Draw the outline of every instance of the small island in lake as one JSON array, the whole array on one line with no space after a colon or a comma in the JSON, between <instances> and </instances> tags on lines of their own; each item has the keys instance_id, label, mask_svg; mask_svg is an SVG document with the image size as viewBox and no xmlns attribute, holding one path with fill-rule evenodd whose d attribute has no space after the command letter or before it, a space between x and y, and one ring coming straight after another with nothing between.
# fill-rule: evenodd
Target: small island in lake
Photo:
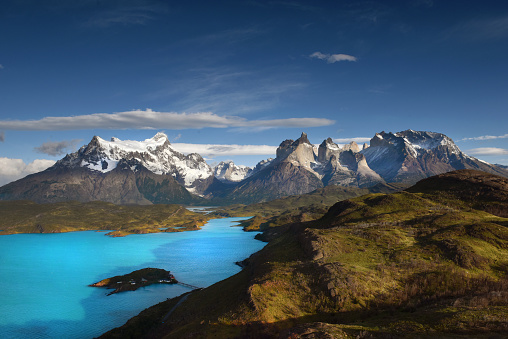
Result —
<instances>
[{"instance_id":1,"label":"small island in lake","mask_svg":"<svg viewBox=\"0 0 508 339\"><path fill-rule=\"evenodd\" d=\"M170 272L163 269L153 268L145 268L143 269L137 270L125 275L120 276L116 276L102 280L88 286L95 287L107 287L105 288L115 289L107 295L127 291L133 291L141 287L144 287L153 284L174 284L179 283Z\"/></svg>"}]
</instances>

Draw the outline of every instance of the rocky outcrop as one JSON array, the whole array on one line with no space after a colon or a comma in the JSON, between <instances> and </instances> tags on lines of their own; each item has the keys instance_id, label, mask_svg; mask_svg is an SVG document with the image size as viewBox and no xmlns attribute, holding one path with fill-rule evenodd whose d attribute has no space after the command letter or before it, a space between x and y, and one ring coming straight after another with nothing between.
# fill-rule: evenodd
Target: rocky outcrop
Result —
<instances>
[{"instance_id":1,"label":"rocky outcrop","mask_svg":"<svg viewBox=\"0 0 508 339\"><path fill-rule=\"evenodd\" d=\"M154 284L174 284L179 283L170 272L163 269L153 268L145 268L120 276L116 276L104 279L98 282L88 285L91 287L104 287L109 289L113 289L113 291L107 294L108 296L117 293L128 291L134 291L141 287L145 287Z\"/></svg>"},{"instance_id":2,"label":"rocky outcrop","mask_svg":"<svg viewBox=\"0 0 508 339\"><path fill-rule=\"evenodd\" d=\"M364 155L359 153L360 149L354 141L341 148L329 138L319 146L318 153L318 160L321 165L322 180L325 186L330 185L352 186L361 187L369 187L385 181L368 166Z\"/></svg>"}]
</instances>

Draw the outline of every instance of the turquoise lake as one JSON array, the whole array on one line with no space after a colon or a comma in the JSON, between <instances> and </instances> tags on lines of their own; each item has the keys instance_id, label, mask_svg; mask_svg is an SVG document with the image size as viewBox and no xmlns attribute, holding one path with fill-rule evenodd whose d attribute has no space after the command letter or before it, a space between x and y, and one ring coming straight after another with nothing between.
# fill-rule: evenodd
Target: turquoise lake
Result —
<instances>
[{"instance_id":1,"label":"turquoise lake","mask_svg":"<svg viewBox=\"0 0 508 339\"><path fill-rule=\"evenodd\" d=\"M129 273L134 270L149 267L163 268L172 272L179 281L201 287L206 287L241 271L235 262L243 260L266 244L254 239L255 233L243 231L241 227L234 227L234 222L245 218L213 219L199 231L138 235L116 238L105 236L104 232L89 231L54 234L24 234L0 236L0 338L92 338L121 325L147 307L191 290L177 285L153 285L131 292L127 292L106 296L110 290L86 286L108 277Z\"/></svg>"}]
</instances>

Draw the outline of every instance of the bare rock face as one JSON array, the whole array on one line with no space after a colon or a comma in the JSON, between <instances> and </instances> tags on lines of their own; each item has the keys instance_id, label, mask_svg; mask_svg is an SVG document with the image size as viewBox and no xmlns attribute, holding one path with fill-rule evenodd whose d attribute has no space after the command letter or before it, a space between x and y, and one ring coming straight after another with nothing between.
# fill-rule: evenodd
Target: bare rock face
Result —
<instances>
[{"instance_id":1,"label":"bare rock face","mask_svg":"<svg viewBox=\"0 0 508 339\"><path fill-rule=\"evenodd\" d=\"M364 187L372 186L385 181L379 175L370 169L363 155L359 153L360 149L356 143L352 142L341 148L329 138L319 146L318 156L318 160L321 164L322 181L326 185L333 185Z\"/></svg>"},{"instance_id":2,"label":"bare rock face","mask_svg":"<svg viewBox=\"0 0 508 339\"><path fill-rule=\"evenodd\" d=\"M306 133L302 133L301 137L295 141L290 140L286 140L281 144L277 150L277 156L276 161L281 162L290 162L297 166L302 166L311 170L312 164L316 162L316 156L314 152L314 147L309 141Z\"/></svg>"},{"instance_id":3,"label":"bare rock face","mask_svg":"<svg viewBox=\"0 0 508 339\"><path fill-rule=\"evenodd\" d=\"M344 145L345 146L341 149L345 151L349 151L349 150L355 153L361 152L360 151L360 149L357 143L353 141L351 143Z\"/></svg>"},{"instance_id":4,"label":"bare rock face","mask_svg":"<svg viewBox=\"0 0 508 339\"><path fill-rule=\"evenodd\" d=\"M341 150L339 146L333 142L331 138L328 138L321 143L318 149L318 162L324 163L325 162L329 161L330 159L333 155L338 156L336 155L340 154Z\"/></svg>"},{"instance_id":5,"label":"bare rock face","mask_svg":"<svg viewBox=\"0 0 508 339\"><path fill-rule=\"evenodd\" d=\"M319 173L313 169L318 165L317 156L314 151L314 147L309 141L306 134L302 133L301 137L295 141L290 139L283 141L278 148L276 152L277 156L275 159L258 164L249 177L239 183L237 187L230 193L230 198L234 201L244 198L247 202L258 201L265 201L289 195L294 195L307 193L323 186Z\"/></svg>"}]
</instances>

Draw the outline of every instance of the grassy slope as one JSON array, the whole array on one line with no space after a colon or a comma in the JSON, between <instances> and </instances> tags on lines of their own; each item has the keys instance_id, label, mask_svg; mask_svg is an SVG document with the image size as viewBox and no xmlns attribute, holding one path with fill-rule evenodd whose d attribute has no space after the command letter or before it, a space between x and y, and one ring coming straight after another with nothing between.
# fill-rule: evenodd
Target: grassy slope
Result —
<instances>
[{"instance_id":1,"label":"grassy slope","mask_svg":"<svg viewBox=\"0 0 508 339\"><path fill-rule=\"evenodd\" d=\"M326 337L398 337L500 337L508 331L508 220L471 207L452 194L437 202L434 192L418 193L397 192L390 195L372 194L337 203L321 220L272 229L267 232L282 233L249 260L250 264L240 273L206 289L192 293L163 324L161 320L175 300L165 302L148 309L122 327L107 333L104 338L155 337L173 338L190 337L272 337L295 338L311 335Z\"/></svg>"},{"instance_id":2,"label":"grassy slope","mask_svg":"<svg viewBox=\"0 0 508 339\"><path fill-rule=\"evenodd\" d=\"M39 204L29 201L0 201L0 234L29 233L54 233L89 230L115 230L109 235L120 236L130 234L183 231L188 230L196 230L210 218L205 215L191 212L179 205L154 205L138 206L118 205L98 201L85 203L73 202L46 204ZM168 230L159 230L167 226Z\"/></svg>"},{"instance_id":3,"label":"grassy slope","mask_svg":"<svg viewBox=\"0 0 508 339\"><path fill-rule=\"evenodd\" d=\"M245 230L250 231L257 231L292 223L309 221L318 219L323 216L330 207L338 201L355 197L374 192L392 192L403 188L403 186L397 185L387 185L385 184L366 189L351 187L344 187L333 185L318 189L307 194L287 197L266 202L258 203L250 205L235 205L220 209L211 214L214 216L220 216L243 217L252 216L252 218L241 223Z\"/></svg>"}]
</instances>

